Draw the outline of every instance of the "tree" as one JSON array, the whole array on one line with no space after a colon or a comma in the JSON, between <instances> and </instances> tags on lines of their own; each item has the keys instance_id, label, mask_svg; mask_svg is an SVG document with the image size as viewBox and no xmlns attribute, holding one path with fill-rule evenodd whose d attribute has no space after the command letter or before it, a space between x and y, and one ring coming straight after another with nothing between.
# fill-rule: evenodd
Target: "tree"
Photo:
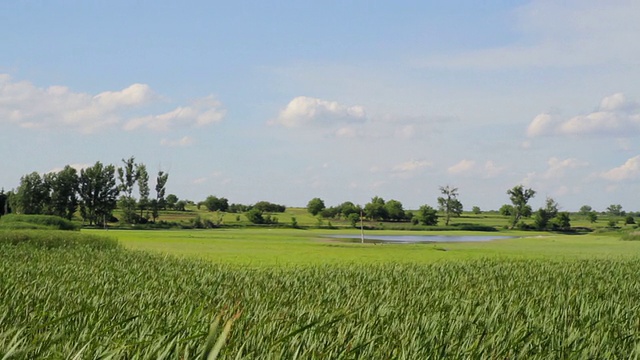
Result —
<instances>
[{"instance_id":1,"label":"tree","mask_svg":"<svg viewBox=\"0 0 640 360\"><path fill-rule=\"evenodd\" d=\"M347 217L351 226L355 228L360 220L360 216L359 213L350 213Z\"/></svg>"},{"instance_id":2,"label":"tree","mask_svg":"<svg viewBox=\"0 0 640 360\"><path fill-rule=\"evenodd\" d=\"M549 221L554 218L558 215L558 211L559 205L551 198L547 196L545 204L545 208L541 208L536 212L534 220L535 225L537 229L542 230L547 229L549 225Z\"/></svg>"},{"instance_id":3,"label":"tree","mask_svg":"<svg viewBox=\"0 0 640 360\"><path fill-rule=\"evenodd\" d=\"M359 216L361 209L360 207L349 201L346 201L339 205L338 208L340 213L344 218L348 218L352 214L357 214L359 218Z\"/></svg>"},{"instance_id":4,"label":"tree","mask_svg":"<svg viewBox=\"0 0 640 360\"><path fill-rule=\"evenodd\" d=\"M118 177L120 182L119 191L123 194L118 202L119 207L122 211L123 220L127 223L136 223L138 219L136 211L136 202L132 195L134 187L138 178L137 167L135 163L135 159L133 156L126 160L121 159L125 166L118 168Z\"/></svg>"},{"instance_id":5,"label":"tree","mask_svg":"<svg viewBox=\"0 0 640 360\"><path fill-rule=\"evenodd\" d=\"M50 210L51 214L71 220L76 211L78 206L78 198L77 196L79 184L79 177L76 169L68 165L65 168L50 178L51 196Z\"/></svg>"},{"instance_id":6,"label":"tree","mask_svg":"<svg viewBox=\"0 0 640 360\"><path fill-rule=\"evenodd\" d=\"M384 206L387 216L388 220L395 221L401 221L405 220L405 212L402 203L399 201L393 199L386 202Z\"/></svg>"},{"instance_id":7,"label":"tree","mask_svg":"<svg viewBox=\"0 0 640 360\"><path fill-rule=\"evenodd\" d=\"M622 206L619 204L613 204L606 208L607 213L612 216L624 216L624 212L622 210Z\"/></svg>"},{"instance_id":8,"label":"tree","mask_svg":"<svg viewBox=\"0 0 640 360\"><path fill-rule=\"evenodd\" d=\"M153 222L155 223L159 215L160 209L165 209L167 205L166 204L165 196L166 188L166 183L168 179L168 174L163 172L164 171L159 171L156 178L156 186L155 184L156 195L155 199L151 199L149 202ZM144 199L142 190L140 187L144 182L144 175L140 174L140 180L139 187L141 191L141 217L142 215L142 210L144 206ZM146 172L146 168L145 166L144 172ZM147 190L148 188L148 181L147 183ZM140 168L138 168L138 169L140 173Z\"/></svg>"},{"instance_id":9,"label":"tree","mask_svg":"<svg viewBox=\"0 0 640 360\"><path fill-rule=\"evenodd\" d=\"M155 187L156 193L156 198L158 205L160 209L165 209L165 202L166 182L167 184L169 174L162 171L159 171L156 178L156 183ZM176 196L174 204L178 200ZM168 202L168 196L167 199Z\"/></svg>"},{"instance_id":10,"label":"tree","mask_svg":"<svg viewBox=\"0 0 640 360\"><path fill-rule=\"evenodd\" d=\"M442 186L439 188L441 193L445 197L437 197L438 204L440 211L444 212L445 216L445 226L448 226L450 221L451 216L458 216L462 213L463 209L462 203L457 199L458 193L458 189L452 187L448 186Z\"/></svg>"},{"instance_id":11,"label":"tree","mask_svg":"<svg viewBox=\"0 0 640 360\"><path fill-rule=\"evenodd\" d=\"M591 206L587 205L584 205L580 207L579 214L587 216L585 215L587 215L593 210Z\"/></svg>"},{"instance_id":12,"label":"tree","mask_svg":"<svg viewBox=\"0 0 640 360\"><path fill-rule=\"evenodd\" d=\"M245 215L250 222L256 224L263 224L265 221L262 211L256 208L253 208L245 213Z\"/></svg>"},{"instance_id":13,"label":"tree","mask_svg":"<svg viewBox=\"0 0 640 360\"><path fill-rule=\"evenodd\" d=\"M139 191L138 207L140 211L140 218L144 217L143 213L149 205L149 197L150 193L149 180L149 175L144 164L140 163L142 164L137 164L136 168L138 189Z\"/></svg>"},{"instance_id":14,"label":"tree","mask_svg":"<svg viewBox=\"0 0 640 360\"><path fill-rule=\"evenodd\" d=\"M570 217L568 212L561 212L557 214L557 215L554 219L554 226L555 226L561 230L569 230L571 226L570 223Z\"/></svg>"},{"instance_id":15,"label":"tree","mask_svg":"<svg viewBox=\"0 0 640 360\"><path fill-rule=\"evenodd\" d=\"M476 215L480 215L482 212L480 208L481 207L475 206L473 206L472 209L472 213Z\"/></svg>"},{"instance_id":16,"label":"tree","mask_svg":"<svg viewBox=\"0 0 640 360\"><path fill-rule=\"evenodd\" d=\"M253 205L253 208L256 208L264 212L281 213L286 211L286 206L282 205L271 203L267 201L260 201Z\"/></svg>"},{"instance_id":17,"label":"tree","mask_svg":"<svg viewBox=\"0 0 640 360\"><path fill-rule=\"evenodd\" d=\"M591 223L595 223L597 221L598 217L597 213L594 211L590 211L587 215L587 217L590 222Z\"/></svg>"},{"instance_id":18,"label":"tree","mask_svg":"<svg viewBox=\"0 0 640 360\"><path fill-rule=\"evenodd\" d=\"M499 213L503 216L511 216L514 212L513 206L508 204L503 204L499 210Z\"/></svg>"},{"instance_id":19,"label":"tree","mask_svg":"<svg viewBox=\"0 0 640 360\"><path fill-rule=\"evenodd\" d=\"M179 198L174 194L170 194L166 196L165 203L167 208L171 210L174 210L176 204L179 200Z\"/></svg>"},{"instance_id":20,"label":"tree","mask_svg":"<svg viewBox=\"0 0 640 360\"><path fill-rule=\"evenodd\" d=\"M5 192L3 187L1 190L0 188L0 217L7 214L8 212L8 196Z\"/></svg>"},{"instance_id":21,"label":"tree","mask_svg":"<svg viewBox=\"0 0 640 360\"><path fill-rule=\"evenodd\" d=\"M340 213L338 208L336 207L330 207L323 209L320 213L321 217L326 218L334 218L338 217Z\"/></svg>"},{"instance_id":22,"label":"tree","mask_svg":"<svg viewBox=\"0 0 640 360\"><path fill-rule=\"evenodd\" d=\"M384 220L388 218L388 215L385 206L385 202L383 198L376 196L372 198L371 202L367 203L364 208L364 212L367 218L376 221L380 220Z\"/></svg>"},{"instance_id":23,"label":"tree","mask_svg":"<svg viewBox=\"0 0 640 360\"><path fill-rule=\"evenodd\" d=\"M45 206L49 204L49 189L43 178L37 172L33 172L20 178L20 184L12 198L12 206L17 213L26 214L40 214L44 213Z\"/></svg>"},{"instance_id":24,"label":"tree","mask_svg":"<svg viewBox=\"0 0 640 360\"><path fill-rule=\"evenodd\" d=\"M178 201L177 201L174 207L174 210L179 211L185 211L186 209L187 202L184 200L180 200Z\"/></svg>"},{"instance_id":25,"label":"tree","mask_svg":"<svg viewBox=\"0 0 640 360\"><path fill-rule=\"evenodd\" d=\"M228 210L229 206L228 199L227 199L223 197L219 198L215 196L211 195L205 199L202 203L209 211L220 211L225 212Z\"/></svg>"},{"instance_id":26,"label":"tree","mask_svg":"<svg viewBox=\"0 0 640 360\"><path fill-rule=\"evenodd\" d=\"M416 216L419 222L424 225L431 226L437 225L438 220L437 211L429 205L424 205L419 208Z\"/></svg>"},{"instance_id":27,"label":"tree","mask_svg":"<svg viewBox=\"0 0 640 360\"><path fill-rule=\"evenodd\" d=\"M636 223L634 217L631 215L627 215L625 219L625 225L631 225Z\"/></svg>"},{"instance_id":28,"label":"tree","mask_svg":"<svg viewBox=\"0 0 640 360\"><path fill-rule=\"evenodd\" d=\"M527 204L530 199L535 196L535 191L531 189L524 189L523 185L518 185L513 188L508 190L507 193L513 205L513 212L511 216L511 228L513 229L522 217L529 217L531 214L531 207Z\"/></svg>"},{"instance_id":29,"label":"tree","mask_svg":"<svg viewBox=\"0 0 640 360\"><path fill-rule=\"evenodd\" d=\"M323 200L317 197L310 200L307 205L307 211L314 216L318 215L321 211L325 209L325 204Z\"/></svg>"},{"instance_id":30,"label":"tree","mask_svg":"<svg viewBox=\"0 0 640 360\"><path fill-rule=\"evenodd\" d=\"M81 170L80 174L78 191L80 198L80 209L81 215L85 221L88 221L89 225L98 224L102 224L112 216L112 212L115 207L119 189L116 184L115 169L113 165L104 166L99 161L94 166Z\"/></svg>"}]
</instances>

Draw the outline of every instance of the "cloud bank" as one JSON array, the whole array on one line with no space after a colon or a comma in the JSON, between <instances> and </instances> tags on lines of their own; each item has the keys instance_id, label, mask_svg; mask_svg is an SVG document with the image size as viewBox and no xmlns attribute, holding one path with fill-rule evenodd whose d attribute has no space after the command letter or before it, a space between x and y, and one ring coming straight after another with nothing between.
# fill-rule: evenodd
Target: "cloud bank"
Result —
<instances>
[{"instance_id":1,"label":"cloud bank","mask_svg":"<svg viewBox=\"0 0 640 360\"><path fill-rule=\"evenodd\" d=\"M101 92L95 95L79 92L75 92L64 86L38 87L28 81L14 81L8 74L0 74L0 121L30 129L44 129L61 128L86 133L94 133L102 129L116 127L124 123L124 130L132 130L142 127L154 130L166 130L179 123L201 126L221 121L225 114L222 104L211 96L195 101L189 106L179 107L172 111L162 114L131 118L131 112L138 111L145 106L152 105L160 99L147 84L135 83L121 90Z\"/></svg>"},{"instance_id":2,"label":"cloud bank","mask_svg":"<svg viewBox=\"0 0 640 360\"><path fill-rule=\"evenodd\" d=\"M640 135L640 107L637 102L626 99L625 95L621 93L616 93L602 99L596 111L585 114L577 115L567 119L562 119L547 113L543 113L538 115L532 120L527 129L526 133L529 138L553 135L579 135L620 136L624 137Z\"/></svg>"}]
</instances>

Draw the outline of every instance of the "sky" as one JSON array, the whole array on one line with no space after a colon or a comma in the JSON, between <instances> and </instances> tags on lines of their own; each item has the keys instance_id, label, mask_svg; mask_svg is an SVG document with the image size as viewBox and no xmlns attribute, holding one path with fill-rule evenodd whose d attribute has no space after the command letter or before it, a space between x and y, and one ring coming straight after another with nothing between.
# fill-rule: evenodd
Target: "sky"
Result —
<instances>
[{"instance_id":1,"label":"sky","mask_svg":"<svg viewBox=\"0 0 640 360\"><path fill-rule=\"evenodd\" d=\"M153 174L160 170L170 173L166 191L196 202L213 195L248 205L263 200L291 206L305 206L311 198L321 197L329 207L347 201L365 205L374 195L401 201L408 210L426 204L436 206L440 186L457 187L464 208L496 209L509 201L506 190L521 184L538 192L530 205L540 208L550 196L569 212L588 204L600 212L613 203L628 211L640 211L640 21L640 2L631 0L433 1L170 1L122 0L102 1L21 0L0 2L0 188L16 189L23 174L55 172L68 164L80 169L99 162L117 165L132 155Z\"/></svg>"}]
</instances>

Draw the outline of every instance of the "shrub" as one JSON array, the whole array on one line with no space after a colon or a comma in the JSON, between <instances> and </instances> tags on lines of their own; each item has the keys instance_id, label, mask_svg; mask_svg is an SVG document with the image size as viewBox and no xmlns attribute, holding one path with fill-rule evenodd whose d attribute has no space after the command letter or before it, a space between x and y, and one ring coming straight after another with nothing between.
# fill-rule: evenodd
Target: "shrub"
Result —
<instances>
[{"instance_id":1,"label":"shrub","mask_svg":"<svg viewBox=\"0 0 640 360\"><path fill-rule=\"evenodd\" d=\"M17 245L24 244L34 246L40 248L58 248L62 247L67 248L84 246L95 249L114 249L119 247L117 240L107 237L77 232L43 230L21 230L17 231L0 231L0 245Z\"/></svg>"},{"instance_id":2,"label":"shrub","mask_svg":"<svg viewBox=\"0 0 640 360\"><path fill-rule=\"evenodd\" d=\"M31 215L9 214L0 218L0 228L9 229L34 229L67 230L80 230L80 225L71 221L57 216L47 215Z\"/></svg>"}]
</instances>

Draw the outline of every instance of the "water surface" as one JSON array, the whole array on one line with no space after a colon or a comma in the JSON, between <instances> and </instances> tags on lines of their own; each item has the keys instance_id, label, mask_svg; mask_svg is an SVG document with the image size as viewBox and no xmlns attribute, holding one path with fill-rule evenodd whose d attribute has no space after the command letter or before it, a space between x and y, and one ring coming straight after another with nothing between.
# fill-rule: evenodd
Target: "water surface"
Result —
<instances>
[{"instance_id":1,"label":"water surface","mask_svg":"<svg viewBox=\"0 0 640 360\"><path fill-rule=\"evenodd\" d=\"M365 235L365 242L405 243L439 243L462 242L484 242L493 240L515 238L512 236L486 235L442 236L444 235ZM361 235L344 234L342 235L327 235L327 237L338 239L361 240Z\"/></svg>"}]
</instances>

